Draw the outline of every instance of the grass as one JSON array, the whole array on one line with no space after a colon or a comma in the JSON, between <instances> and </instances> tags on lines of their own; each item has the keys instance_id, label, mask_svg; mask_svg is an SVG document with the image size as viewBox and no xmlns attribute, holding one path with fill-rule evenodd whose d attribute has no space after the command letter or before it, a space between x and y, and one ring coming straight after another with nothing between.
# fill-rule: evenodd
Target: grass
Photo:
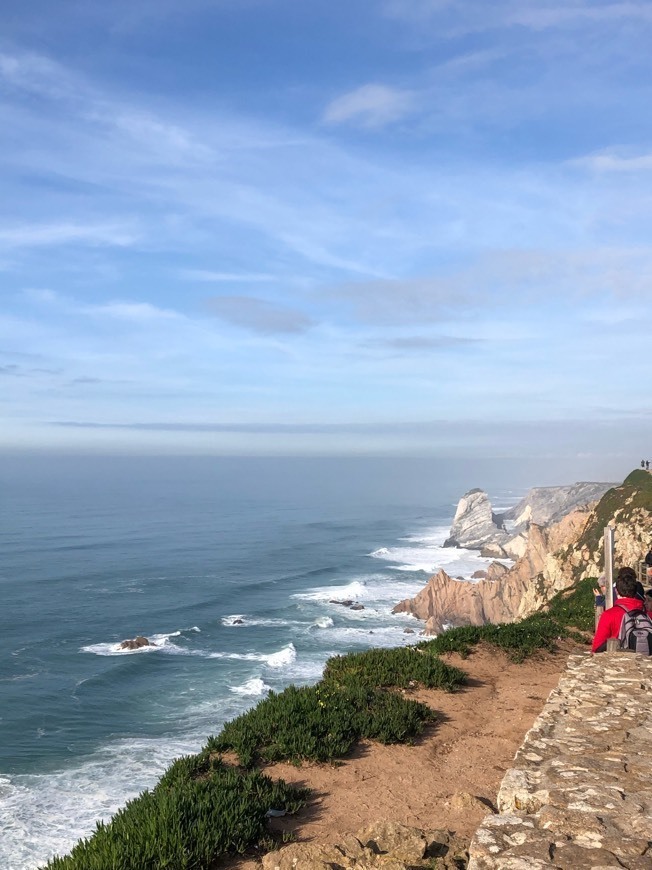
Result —
<instances>
[{"instance_id":1,"label":"grass","mask_svg":"<svg viewBox=\"0 0 652 870\"><path fill-rule=\"evenodd\" d=\"M128 803L106 824L99 822L93 835L80 841L66 857L51 859L46 870L207 870L219 856L242 853L252 846L266 845L270 839L266 824L266 811L272 807L294 812L306 802L307 791L276 782L258 772L245 772L225 766L205 753L177 759L152 791L147 791Z\"/></svg>"},{"instance_id":2,"label":"grass","mask_svg":"<svg viewBox=\"0 0 652 870\"><path fill-rule=\"evenodd\" d=\"M559 593L553 598L546 612L534 614L518 622L498 625L468 626L448 630L432 640L422 642L418 648L438 654L455 652L466 658L477 644L484 643L502 650L514 661L521 662L538 650L553 650L558 639L569 636L584 640L579 632L592 631L594 626L593 587L596 581L587 578L568 591Z\"/></svg>"},{"instance_id":3,"label":"grass","mask_svg":"<svg viewBox=\"0 0 652 870\"><path fill-rule=\"evenodd\" d=\"M464 680L463 672L445 663L434 655L423 655L423 649L411 646L389 649L372 649L362 652L332 657L327 663L322 680L338 687L353 685L372 687L389 687L408 688L416 684L429 688L437 688L453 692Z\"/></svg>"},{"instance_id":4,"label":"grass","mask_svg":"<svg viewBox=\"0 0 652 870\"><path fill-rule=\"evenodd\" d=\"M622 485L611 489L606 492L596 507L593 518L573 548L578 551L586 547L592 553L600 552L605 527L616 522L620 524L628 522L635 512L641 509L652 513L652 475L641 469L636 469L627 476ZM581 571L581 565L576 571Z\"/></svg>"},{"instance_id":5,"label":"grass","mask_svg":"<svg viewBox=\"0 0 652 870\"><path fill-rule=\"evenodd\" d=\"M401 648L338 656L329 661L324 678L313 687L290 687L279 693L271 693L254 708L224 726L218 735L210 738L201 753L176 760L153 788L129 803L106 824L100 823L92 836L79 842L68 856L48 862L48 870L210 870L217 858L269 844L264 815L272 807L294 812L305 802L308 792L275 782L250 768L261 761L332 761L345 756L359 739L372 739L384 743L410 742L438 715L430 707L405 697L395 690L418 684L452 691L464 681L465 673L440 661L433 653ZM219 756L228 751L236 753L242 768L228 767Z\"/></svg>"}]
</instances>

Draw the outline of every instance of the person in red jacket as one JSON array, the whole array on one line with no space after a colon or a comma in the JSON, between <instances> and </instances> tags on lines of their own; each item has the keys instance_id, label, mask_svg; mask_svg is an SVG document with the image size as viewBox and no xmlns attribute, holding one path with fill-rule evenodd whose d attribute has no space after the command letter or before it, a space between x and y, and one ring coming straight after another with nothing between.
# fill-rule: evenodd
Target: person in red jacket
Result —
<instances>
[{"instance_id":1,"label":"person in red jacket","mask_svg":"<svg viewBox=\"0 0 652 870\"><path fill-rule=\"evenodd\" d=\"M640 610L645 612L645 603L636 595L637 587L637 579L635 571L630 567L620 569L615 583L618 596L617 604L607 610L601 615L592 644L592 653L605 652L608 638L618 638L622 621L625 615L625 610Z\"/></svg>"}]
</instances>

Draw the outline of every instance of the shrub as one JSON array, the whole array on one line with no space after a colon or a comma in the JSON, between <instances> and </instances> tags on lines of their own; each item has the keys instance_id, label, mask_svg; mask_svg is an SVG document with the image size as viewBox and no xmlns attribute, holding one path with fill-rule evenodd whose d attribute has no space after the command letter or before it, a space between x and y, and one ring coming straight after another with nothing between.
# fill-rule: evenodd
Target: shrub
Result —
<instances>
[{"instance_id":1,"label":"shrub","mask_svg":"<svg viewBox=\"0 0 652 870\"><path fill-rule=\"evenodd\" d=\"M402 742L411 739L422 731L424 723L434 720L435 714L428 706L359 683L337 687L326 680L314 686L299 688L291 686L279 694L272 693L251 710L225 725L221 733L209 739L206 748L208 752L234 751L243 765L248 767L259 761L302 760L327 761L342 757L362 738L372 738L384 743Z\"/></svg>"},{"instance_id":2,"label":"shrub","mask_svg":"<svg viewBox=\"0 0 652 870\"><path fill-rule=\"evenodd\" d=\"M428 688L438 688L453 692L465 680L465 674L460 670L445 663L429 650L411 646L388 649L371 649L366 651L332 657L327 663L323 678L324 683L339 686L393 687L406 688L416 683Z\"/></svg>"},{"instance_id":3,"label":"shrub","mask_svg":"<svg viewBox=\"0 0 652 870\"><path fill-rule=\"evenodd\" d=\"M247 848L265 841L268 836L265 821L268 808L282 808L293 813L305 802L307 791L289 786L281 781L275 782L257 772L243 773L209 760L206 754L177 760L153 790L145 792L118 812L108 824L99 823L91 838L80 840L68 857L51 859L45 870L156 870L207 870L220 855L244 852ZM197 766L205 769L202 777L195 776Z\"/></svg>"}]
</instances>

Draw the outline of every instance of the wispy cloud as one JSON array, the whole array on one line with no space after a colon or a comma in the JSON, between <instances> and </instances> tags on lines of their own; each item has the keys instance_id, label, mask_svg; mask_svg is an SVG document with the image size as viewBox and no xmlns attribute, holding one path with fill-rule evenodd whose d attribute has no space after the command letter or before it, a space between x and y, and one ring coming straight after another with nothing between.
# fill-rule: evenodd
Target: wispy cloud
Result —
<instances>
[{"instance_id":1,"label":"wispy cloud","mask_svg":"<svg viewBox=\"0 0 652 870\"><path fill-rule=\"evenodd\" d=\"M11 249L72 244L105 247L103 246L127 247L133 245L139 238L132 227L110 223L104 224L88 224L61 222L60 223L24 224L9 226L0 226L0 247Z\"/></svg>"},{"instance_id":2,"label":"wispy cloud","mask_svg":"<svg viewBox=\"0 0 652 870\"><path fill-rule=\"evenodd\" d=\"M585 156L571 161L571 165L582 167L599 172L631 173L642 172L649 172L652 168L652 153L647 153L635 155L620 154L614 150Z\"/></svg>"},{"instance_id":3,"label":"wispy cloud","mask_svg":"<svg viewBox=\"0 0 652 870\"><path fill-rule=\"evenodd\" d=\"M478 255L468 264L430 277L349 283L332 289L331 293L349 305L361 322L373 324L403 324L434 323L500 310L528 310L534 307L585 303L597 299L646 299L652 280L652 248L643 247L629 249L549 250L505 250Z\"/></svg>"},{"instance_id":4,"label":"wispy cloud","mask_svg":"<svg viewBox=\"0 0 652 870\"><path fill-rule=\"evenodd\" d=\"M401 352L412 352L435 351L456 348L465 348L471 345L482 343L484 339L443 335L433 336L416 335L412 336L402 336L388 339L368 344L370 346L389 349Z\"/></svg>"},{"instance_id":5,"label":"wispy cloud","mask_svg":"<svg viewBox=\"0 0 652 870\"><path fill-rule=\"evenodd\" d=\"M380 128L399 121L414 111L416 107L416 95L411 91L399 89L380 84L369 83L336 98L328 104L323 114L323 121L328 124L338 124L349 123L367 128Z\"/></svg>"},{"instance_id":6,"label":"wispy cloud","mask_svg":"<svg viewBox=\"0 0 652 870\"><path fill-rule=\"evenodd\" d=\"M211 314L235 326L265 335L303 333L313 325L313 320L307 315L299 310L258 298L246 296L221 296L205 300L205 306Z\"/></svg>"},{"instance_id":7,"label":"wispy cloud","mask_svg":"<svg viewBox=\"0 0 652 870\"><path fill-rule=\"evenodd\" d=\"M270 274L256 273L223 272L197 269L188 269L180 271L180 277L187 280L200 282L213 283L263 283L278 280L275 276Z\"/></svg>"},{"instance_id":8,"label":"wispy cloud","mask_svg":"<svg viewBox=\"0 0 652 870\"><path fill-rule=\"evenodd\" d=\"M564 5L543 6L538 8L513 8L506 12L506 22L523 25L535 29L544 29L585 22L612 23L623 21L635 21L652 23L652 10L648 2L623 2L600 4L592 2L577 2Z\"/></svg>"},{"instance_id":9,"label":"wispy cloud","mask_svg":"<svg viewBox=\"0 0 652 870\"><path fill-rule=\"evenodd\" d=\"M383 7L385 14L392 18L418 22L437 20L443 24L446 33L478 32L516 25L536 31L590 23L601 24L611 24L631 21L652 22L652 10L647 2L596 2L592 0L571 0L564 4L537 0L533 3L524 3L519 0L500 0L489 4L481 0L466 0L462 3L451 0L386 0Z\"/></svg>"},{"instance_id":10,"label":"wispy cloud","mask_svg":"<svg viewBox=\"0 0 652 870\"><path fill-rule=\"evenodd\" d=\"M169 309L165 309L147 302L115 302L93 306L84 306L79 310L95 316L115 318L121 320L142 323L164 320L177 320L183 317L177 312Z\"/></svg>"}]
</instances>

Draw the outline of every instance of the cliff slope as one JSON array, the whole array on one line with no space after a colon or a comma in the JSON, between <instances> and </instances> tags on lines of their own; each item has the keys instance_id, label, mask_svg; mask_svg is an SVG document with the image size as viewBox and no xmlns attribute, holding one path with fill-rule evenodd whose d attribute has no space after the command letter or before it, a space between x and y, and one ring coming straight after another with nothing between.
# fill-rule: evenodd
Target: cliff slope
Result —
<instances>
[{"instance_id":1,"label":"cliff slope","mask_svg":"<svg viewBox=\"0 0 652 870\"><path fill-rule=\"evenodd\" d=\"M495 580L484 579L474 583L455 580L442 571L431 578L425 588L413 598L402 601L395 607L395 612L409 612L426 623L426 634L436 634L450 626L508 622L525 617L545 607L554 595L586 577L597 577L603 571L603 529L608 524L615 528L615 565L635 565L649 548L652 540L652 474L636 470L620 486L609 489L593 508L585 507L574 510L548 526L530 523L526 549L510 570Z\"/></svg>"}]
</instances>

